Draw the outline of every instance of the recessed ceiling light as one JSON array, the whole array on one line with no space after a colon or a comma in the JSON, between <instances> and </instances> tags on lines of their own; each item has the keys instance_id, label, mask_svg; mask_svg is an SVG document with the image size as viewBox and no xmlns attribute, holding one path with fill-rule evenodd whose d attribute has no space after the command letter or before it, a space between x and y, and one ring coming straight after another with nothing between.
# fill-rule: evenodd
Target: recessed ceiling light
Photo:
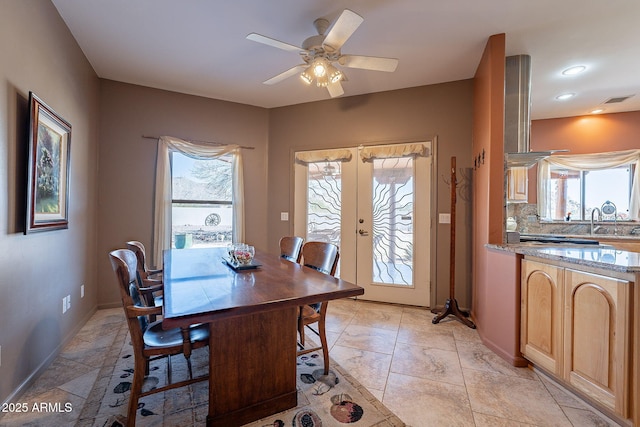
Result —
<instances>
[{"instance_id":1,"label":"recessed ceiling light","mask_svg":"<svg viewBox=\"0 0 640 427\"><path fill-rule=\"evenodd\" d=\"M559 95L555 98L558 100L566 100L575 96L575 93L565 93L560 95Z\"/></svg>"},{"instance_id":2,"label":"recessed ceiling light","mask_svg":"<svg viewBox=\"0 0 640 427\"><path fill-rule=\"evenodd\" d=\"M590 110L590 114L598 114L604 111L604 109L600 108L599 109L595 109L591 111Z\"/></svg>"},{"instance_id":3,"label":"recessed ceiling light","mask_svg":"<svg viewBox=\"0 0 640 427\"><path fill-rule=\"evenodd\" d=\"M566 69L561 73L564 75L575 75L580 73L586 70L586 66L580 65L576 66L574 66Z\"/></svg>"}]
</instances>

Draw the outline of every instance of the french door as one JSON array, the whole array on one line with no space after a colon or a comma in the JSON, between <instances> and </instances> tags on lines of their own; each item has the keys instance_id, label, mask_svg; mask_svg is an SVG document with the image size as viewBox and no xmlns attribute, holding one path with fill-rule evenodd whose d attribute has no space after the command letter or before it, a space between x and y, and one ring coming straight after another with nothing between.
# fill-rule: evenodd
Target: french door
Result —
<instances>
[{"instance_id":1,"label":"french door","mask_svg":"<svg viewBox=\"0 0 640 427\"><path fill-rule=\"evenodd\" d=\"M308 241L329 241L340 247L340 262L337 276L366 288L363 299L423 306L430 305L430 202L432 158L430 142L422 142L329 150L296 152L294 206L294 232Z\"/></svg>"}]
</instances>

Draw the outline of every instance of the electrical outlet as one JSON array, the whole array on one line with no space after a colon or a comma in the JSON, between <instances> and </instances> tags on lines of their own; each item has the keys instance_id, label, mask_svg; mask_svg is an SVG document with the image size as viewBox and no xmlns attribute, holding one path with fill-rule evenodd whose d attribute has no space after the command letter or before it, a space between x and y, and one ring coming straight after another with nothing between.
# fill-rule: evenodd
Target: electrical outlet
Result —
<instances>
[{"instance_id":1,"label":"electrical outlet","mask_svg":"<svg viewBox=\"0 0 640 427\"><path fill-rule=\"evenodd\" d=\"M62 300L62 313L65 314L67 310L67 303L66 298L65 296Z\"/></svg>"},{"instance_id":2,"label":"electrical outlet","mask_svg":"<svg viewBox=\"0 0 640 427\"><path fill-rule=\"evenodd\" d=\"M80 288L80 297L83 298L84 298L85 291L85 287L83 283Z\"/></svg>"},{"instance_id":3,"label":"electrical outlet","mask_svg":"<svg viewBox=\"0 0 640 427\"><path fill-rule=\"evenodd\" d=\"M281 221L288 221L289 219L289 213L287 212L281 212Z\"/></svg>"},{"instance_id":4,"label":"electrical outlet","mask_svg":"<svg viewBox=\"0 0 640 427\"><path fill-rule=\"evenodd\" d=\"M66 303L67 309L68 311L71 307L71 296L69 295L67 295L66 299L67 301L67 305Z\"/></svg>"}]
</instances>

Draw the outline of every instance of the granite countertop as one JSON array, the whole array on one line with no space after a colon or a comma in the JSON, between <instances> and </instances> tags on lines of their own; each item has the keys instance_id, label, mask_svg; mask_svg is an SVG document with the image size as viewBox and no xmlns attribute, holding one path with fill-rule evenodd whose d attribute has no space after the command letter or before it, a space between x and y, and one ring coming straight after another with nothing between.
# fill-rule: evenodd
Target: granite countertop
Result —
<instances>
[{"instance_id":1,"label":"granite countertop","mask_svg":"<svg viewBox=\"0 0 640 427\"><path fill-rule=\"evenodd\" d=\"M515 243L511 244L486 244L486 248L533 256L541 258L589 266L592 267L627 273L636 273L640 272L640 253L621 250L618 250L608 245L562 245L527 243Z\"/></svg>"}]
</instances>

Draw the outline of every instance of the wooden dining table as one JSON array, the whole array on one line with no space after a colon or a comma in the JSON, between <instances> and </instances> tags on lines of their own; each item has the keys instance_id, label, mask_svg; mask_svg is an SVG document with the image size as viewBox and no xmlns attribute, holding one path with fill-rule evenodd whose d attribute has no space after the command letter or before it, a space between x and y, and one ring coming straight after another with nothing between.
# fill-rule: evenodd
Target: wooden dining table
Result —
<instances>
[{"instance_id":1,"label":"wooden dining table","mask_svg":"<svg viewBox=\"0 0 640 427\"><path fill-rule=\"evenodd\" d=\"M363 288L351 283L283 259L278 256L257 250L253 263L260 266L244 270L235 270L222 261L227 256L226 248L200 248L196 249L171 249L164 252L164 270L163 327L172 328L207 322L210 327L209 358L209 393L207 426L233 426L245 424L293 407L297 406L296 367L297 335L297 319L299 306L365 294Z\"/></svg>"}]
</instances>

